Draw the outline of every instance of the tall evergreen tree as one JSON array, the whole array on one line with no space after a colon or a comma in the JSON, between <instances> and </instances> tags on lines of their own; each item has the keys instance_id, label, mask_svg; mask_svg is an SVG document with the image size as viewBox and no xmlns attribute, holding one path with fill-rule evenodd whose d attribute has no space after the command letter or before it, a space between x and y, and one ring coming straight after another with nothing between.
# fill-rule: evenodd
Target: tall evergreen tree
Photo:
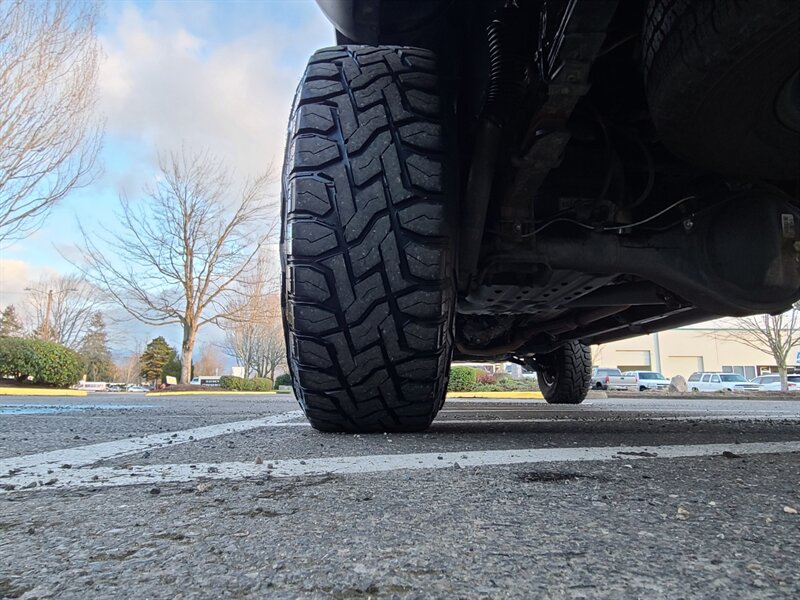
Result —
<instances>
[{"instance_id":1,"label":"tall evergreen tree","mask_svg":"<svg viewBox=\"0 0 800 600\"><path fill-rule=\"evenodd\" d=\"M182 369L182 365L181 360L176 349L170 346L170 351L171 351L169 359L163 370L163 376L171 376L176 378L176 380L180 381ZM188 381L185 382L181 381L181 383L188 383Z\"/></svg>"},{"instance_id":2,"label":"tall evergreen tree","mask_svg":"<svg viewBox=\"0 0 800 600\"><path fill-rule=\"evenodd\" d=\"M146 380L158 384L163 377L165 367L174 356L174 349L170 347L162 335L149 342L140 358L141 370L141 376Z\"/></svg>"},{"instance_id":3,"label":"tall evergreen tree","mask_svg":"<svg viewBox=\"0 0 800 600\"><path fill-rule=\"evenodd\" d=\"M111 353L108 346L108 339L104 320L101 312L97 311L93 314L86 333L81 342L79 353L85 364L87 381L110 381L114 375L114 365L111 358Z\"/></svg>"},{"instance_id":4,"label":"tall evergreen tree","mask_svg":"<svg viewBox=\"0 0 800 600\"><path fill-rule=\"evenodd\" d=\"M12 303L5 308L0 316L0 337L21 337L23 333L23 328L17 314L16 309Z\"/></svg>"}]
</instances>

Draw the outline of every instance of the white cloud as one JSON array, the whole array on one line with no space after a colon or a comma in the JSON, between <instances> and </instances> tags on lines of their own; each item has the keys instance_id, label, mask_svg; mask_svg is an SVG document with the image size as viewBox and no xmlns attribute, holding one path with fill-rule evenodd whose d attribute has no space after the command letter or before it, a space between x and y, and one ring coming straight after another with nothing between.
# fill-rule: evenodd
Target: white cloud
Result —
<instances>
[{"instance_id":1,"label":"white cloud","mask_svg":"<svg viewBox=\"0 0 800 600\"><path fill-rule=\"evenodd\" d=\"M23 260L0 258L0 307L4 307L10 304L15 304L18 308L26 295L25 288L37 281L42 277L53 276L58 274L56 270L46 267L35 267Z\"/></svg>"},{"instance_id":2,"label":"white cloud","mask_svg":"<svg viewBox=\"0 0 800 600\"><path fill-rule=\"evenodd\" d=\"M100 72L101 109L107 116L107 134L142 141L154 150L149 161L154 159L156 149L167 150L187 146L207 149L234 167L241 176L261 172L273 163L276 173L281 163L289 108L300 73L295 59L289 67L285 53L295 47L305 56L312 50L307 46L315 40L326 46L330 41L329 27L323 32L324 20L313 21L300 31L269 23L255 33L212 44L187 29L177 19L155 20L146 18L136 7L129 6L116 16L113 32L102 39L107 57Z\"/></svg>"}]
</instances>

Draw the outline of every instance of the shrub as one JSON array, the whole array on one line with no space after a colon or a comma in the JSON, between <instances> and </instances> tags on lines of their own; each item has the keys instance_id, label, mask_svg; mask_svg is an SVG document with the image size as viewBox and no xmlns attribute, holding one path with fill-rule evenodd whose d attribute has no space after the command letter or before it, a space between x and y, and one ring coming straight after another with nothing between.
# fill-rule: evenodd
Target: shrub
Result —
<instances>
[{"instance_id":1,"label":"shrub","mask_svg":"<svg viewBox=\"0 0 800 600\"><path fill-rule=\"evenodd\" d=\"M0 376L5 377L12 377L19 381L24 381L35 371L36 359L34 352L29 340L18 338L4 337L0 339Z\"/></svg>"},{"instance_id":2,"label":"shrub","mask_svg":"<svg viewBox=\"0 0 800 600\"><path fill-rule=\"evenodd\" d=\"M273 381L268 378L255 378L248 380L253 387L253 391L269 391L273 390Z\"/></svg>"},{"instance_id":3,"label":"shrub","mask_svg":"<svg viewBox=\"0 0 800 600\"><path fill-rule=\"evenodd\" d=\"M471 391L475 388L477 381L477 374L476 370L468 367L455 366L450 369L450 377L448 385L448 391Z\"/></svg>"},{"instance_id":4,"label":"shrub","mask_svg":"<svg viewBox=\"0 0 800 600\"><path fill-rule=\"evenodd\" d=\"M220 387L225 389L239 391L271 391L273 388L272 380L268 378L255 378L249 379L233 376L222 376L220 379Z\"/></svg>"},{"instance_id":5,"label":"shrub","mask_svg":"<svg viewBox=\"0 0 800 600\"><path fill-rule=\"evenodd\" d=\"M528 391L540 391L536 379L520 379L506 378L490 384L478 384L474 391L485 392Z\"/></svg>"},{"instance_id":6,"label":"shrub","mask_svg":"<svg viewBox=\"0 0 800 600\"><path fill-rule=\"evenodd\" d=\"M281 386L292 386L292 381L290 373L285 373L276 377L273 385L277 388Z\"/></svg>"},{"instance_id":7,"label":"shrub","mask_svg":"<svg viewBox=\"0 0 800 600\"><path fill-rule=\"evenodd\" d=\"M476 376L476 382L479 384L493 384L499 379L493 374L488 372L481 369L477 371Z\"/></svg>"},{"instance_id":8,"label":"shrub","mask_svg":"<svg viewBox=\"0 0 800 600\"><path fill-rule=\"evenodd\" d=\"M20 382L32 379L33 383L57 387L67 387L76 383L80 380L83 370L83 364L77 353L57 343L39 340L32 340L17 338L0 338L0 376L7 377L13 377Z\"/></svg>"}]
</instances>

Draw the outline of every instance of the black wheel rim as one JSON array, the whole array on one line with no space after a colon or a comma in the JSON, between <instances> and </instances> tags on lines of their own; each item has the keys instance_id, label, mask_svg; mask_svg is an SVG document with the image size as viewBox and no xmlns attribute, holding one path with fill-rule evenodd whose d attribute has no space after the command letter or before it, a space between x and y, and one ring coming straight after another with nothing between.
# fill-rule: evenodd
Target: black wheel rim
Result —
<instances>
[{"instance_id":1,"label":"black wheel rim","mask_svg":"<svg viewBox=\"0 0 800 600\"><path fill-rule=\"evenodd\" d=\"M557 377L554 373L547 371L542 371L541 373L542 381L546 386L551 387L555 385Z\"/></svg>"},{"instance_id":2,"label":"black wheel rim","mask_svg":"<svg viewBox=\"0 0 800 600\"><path fill-rule=\"evenodd\" d=\"M776 97L775 110L778 118L787 128L800 132L800 70L796 70L788 79Z\"/></svg>"}]
</instances>

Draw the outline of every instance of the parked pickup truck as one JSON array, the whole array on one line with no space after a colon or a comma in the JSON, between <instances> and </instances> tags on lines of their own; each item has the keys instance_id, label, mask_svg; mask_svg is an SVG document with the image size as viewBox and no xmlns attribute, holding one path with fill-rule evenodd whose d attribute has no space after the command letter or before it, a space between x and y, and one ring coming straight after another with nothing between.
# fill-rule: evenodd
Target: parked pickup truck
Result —
<instances>
[{"instance_id":1,"label":"parked pickup truck","mask_svg":"<svg viewBox=\"0 0 800 600\"><path fill-rule=\"evenodd\" d=\"M595 389L609 390L607 389L632 389L636 387L637 381L635 376L624 376L620 370L616 368L604 368L596 367L592 369L592 387Z\"/></svg>"},{"instance_id":2,"label":"parked pickup truck","mask_svg":"<svg viewBox=\"0 0 800 600\"><path fill-rule=\"evenodd\" d=\"M668 389L671 381L659 372L651 371L628 371L623 374L626 377L630 376L634 378L634 385L639 391L654 390L660 390Z\"/></svg>"}]
</instances>

